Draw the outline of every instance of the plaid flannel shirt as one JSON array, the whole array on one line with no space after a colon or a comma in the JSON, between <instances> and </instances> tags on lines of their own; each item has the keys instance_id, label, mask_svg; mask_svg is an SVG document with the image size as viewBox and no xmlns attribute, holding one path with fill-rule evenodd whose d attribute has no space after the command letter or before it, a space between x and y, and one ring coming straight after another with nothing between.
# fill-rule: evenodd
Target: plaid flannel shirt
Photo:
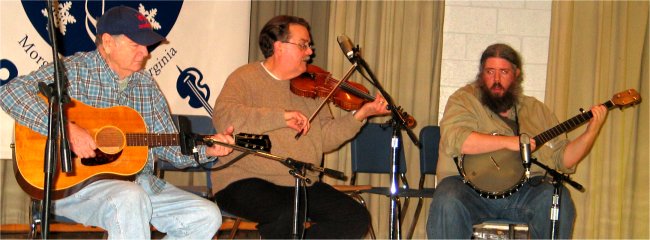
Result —
<instances>
[{"instance_id":1,"label":"plaid flannel shirt","mask_svg":"<svg viewBox=\"0 0 650 240\"><path fill-rule=\"evenodd\" d=\"M97 50L89 52L82 52L66 58L64 63L68 80L67 89L69 96L93 107L102 108L117 106L127 106L137 111L143 118L149 133L173 133L177 132L172 120L167 102L152 76L142 70L134 73L127 77L128 85L124 90L119 90L117 73L112 71ZM21 124L44 135L47 134L48 116L47 103L37 96L38 92L38 82L52 83L54 79L53 64L49 64L29 74L15 78L0 88L0 107ZM158 178L153 175L154 164L156 157L170 161L175 167L182 168L198 165L192 156L181 155L179 146L169 146L165 147L153 147L149 149L147 163L144 169L138 175L139 180L144 177L149 183L153 192L159 192L165 184L164 180ZM199 147L200 162L202 163L214 160L205 156L205 147Z\"/></svg>"}]
</instances>

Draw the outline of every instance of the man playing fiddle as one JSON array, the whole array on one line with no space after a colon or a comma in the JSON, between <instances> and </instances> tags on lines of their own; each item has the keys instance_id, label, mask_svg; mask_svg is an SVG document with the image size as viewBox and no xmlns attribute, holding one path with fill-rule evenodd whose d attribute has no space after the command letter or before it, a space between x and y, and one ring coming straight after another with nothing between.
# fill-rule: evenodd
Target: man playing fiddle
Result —
<instances>
[{"instance_id":1,"label":"man playing fiddle","mask_svg":"<svg viewBox=\"0 0 650 240\"><path fill-rule=\"evenodd\" d=\"M272 154L290 158L320 166L323 153L334 151L358 132L368 117L388 113L384 99L379 94L374 101L365 104L359 110L335 119L328 111L320 111L311 123L307 116L317 108L322 100L297 96L290 92L290 80L305 72L307 68L307 63L313 53L309 24L302 18L291 16L278 16L271 19L261 30L259 44L265 57L263 61L250 63L235 70L228 78L215 105L215 111L219 116L213 120L218 130L232 123L239 131L269 135L273 145ZM236 215L259 223L258 228L263 238L290 238L292 230L294 189L295 178L288 174L288 168L279 162L249 155L211 176L218 205L223 209ZM307 187L307 216L312 224L306 232L306 238L361 238L366 234L369 221L369 213L362 205L327 184L318 181L318 174L307 171L306 176L314 183ZM234 156L222 157L222 161L229 162ZM301 137L296 140L295 135L302 131Z\"/></svg>"}]
</instances>

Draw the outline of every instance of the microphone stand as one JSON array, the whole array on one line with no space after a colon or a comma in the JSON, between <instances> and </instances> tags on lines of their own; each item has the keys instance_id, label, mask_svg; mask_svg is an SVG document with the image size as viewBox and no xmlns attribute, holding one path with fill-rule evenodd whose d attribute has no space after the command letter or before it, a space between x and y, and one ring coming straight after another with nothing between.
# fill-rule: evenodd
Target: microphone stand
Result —
<instances>
[{"instance_id":1,"label":"microphone stand","mask_svg":"<svg viewBox=\"0 0 650 240\"><path fill-rule=\"evenodd\" d=\"M301 223L299 219L299 199L300 187L304 183L311 183L311 180L305 176L306 172L305 163L303 162L296 161L290 158L287 158L284 165L290 168L289 173L291 175L295 178L294 188L293 211L292 234L291 232L292 239L302 239L298 233L299 227ZM307 203L306 199L304 203ZM304 221L302 223L304 226Z\"/></svg>"},{"instance_id":2,"label":"microphone stand","mask_svg":"<svg viewBox=\"0 0 650 240\"><path fill-rule=\"evenodd\" d=\"M64 87L67 85L67 79L58 55L58 44L56 34L57 28L54 23L53 5L53 1L49 0L47 6L49 35L52 45L52 49L54 73L54 83L49 86L39 85L41 92L49 99L48 116L48 133L44 155L45 160L44 167L44 197L41 204L41 216L42 220L41 225L41 234L43 239L47 239L49 234L49 225L51 197L52 186L56 169L56 160L60 159L62 163L62 171L67 173L73 171L72 167L71 154L65 126L66 120L64 114L64 104L71 102Z\"/></svg>"},{"instance_id":3,"label":"microphone stand","mask_svg":"<svg viewBox=\"0 0 650 240\"><path fill-rule=\"evenodd\" d=\"M559 218L560 212L560 203L563 181L568 183L577 190L584 192L584 187L580 184L574 181L567 175L561 173L541 163L535 158L531 158L531 162L539 166L545 170L553 177L552 183L554 187L554 191L552 197L552 204L550 210L550 216L551 228L550 232L551 236L551 239L557 239L558 237Z\"/></svg>"},{"instance_id":4,"label":"microphone stand","mask_svg":"<svg viewBox=\"0 0 650 240\"><path fill-rule=\"evenodd\" d=\"M392 114L392 118L388 122L393 128L391 144L391 161L390 184L390 196L389 237L392 239L401 239L401 224L400 220L401 210L397 203L399 201L398 193L399 189L398 172L400 168L399 163L399 149L401 138L401 131L405 130L412 141L416 146L420 146L419 141L413 131L409 128L406 120L403 115L399 112L391 96L384 89L364 59L357 54L359 48L355 48L353 61L358 63L368 74L372 80L372 84L378 89L387 102L388 108Z\"/></svg>"},{"instance_id":5,"label":"microphone stand","mask_svg":"<svg viewBox=\"0 0 650 240\"><path fill-rule=\"evenodd\" d=\"M285 158L265 152L248 148L216 141L208 137L206 137L198 140L205 142L204 143L209 146L215 144L225 146L242 152L242 154L252 154L260 156L264 158L280 162L289 168L289 174L295 178L293 212L292 239L300 239L298 231L300 225L299 218L299 189L301 184L305 183L310 184L311 180L305 176L307 170L320 172L338 179L345 179L345 176L343 172L316 166L310 163L300 161L290 158ZM302 222L303 226L304 222Z\"/></svg>"}]
</instances>

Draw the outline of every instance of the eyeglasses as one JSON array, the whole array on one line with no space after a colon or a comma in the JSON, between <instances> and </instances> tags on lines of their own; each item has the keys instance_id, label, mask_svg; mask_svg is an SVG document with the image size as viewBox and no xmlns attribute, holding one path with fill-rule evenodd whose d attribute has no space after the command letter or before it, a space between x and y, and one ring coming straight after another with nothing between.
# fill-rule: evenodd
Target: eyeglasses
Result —
<instances>
[{"instance_id":1,"label":"eyeglasses","mask_svg":"<svg viewBox=\"0 0 650 240\"><path fill-rule=\"evenodd\" d=\"M285 41L281 42L284 43L286 43L294 45L299 47L302 51L306 51L307 49L311 49L313 50L314 48L312 44L309 44L305 43L301 44Z\"/></svg>"}]
</instances>

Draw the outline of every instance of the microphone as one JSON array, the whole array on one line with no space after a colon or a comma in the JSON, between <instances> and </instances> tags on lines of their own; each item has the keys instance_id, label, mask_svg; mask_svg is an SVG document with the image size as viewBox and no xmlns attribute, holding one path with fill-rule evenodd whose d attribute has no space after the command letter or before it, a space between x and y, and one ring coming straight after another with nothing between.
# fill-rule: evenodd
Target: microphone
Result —
<instances>
[{"instance_id":1,"label":"microphone","mask_svg":"<svg viewBox=\"0 0 650 240\"><path fill-rule=\"evenodd\" d=\"M531 157L530 138L527 134L524 133L520 135L519 140L520 148L520 152L523 163L523 165L525 169L525 175L527 180L530 176Z\"/></svg>"},{"instance_id":2,"label":"microphone","mask_svg":"<svg viewBox=\"0 0 650 240\"><path fill-rule=\"evenodd\" d=\"M355 50L354 45L350 39L346 36L342 35L337 37L337 40L339 44L341 49L348 59L353 63L355 62L356 54Z\"/></svg>"},{"instance_id":3,"label":"microphone","mask_svg":"<svg viewBox=\"0 0 650 240\"><path fill-rule=\"evenodd\" d=\"M337 179L342 180L347 180L347 178L343 172L338 171L331 169L329 169L325 168L323 172L324 174Z\"/></svg>"},{"instance_id":4,"label":"microphone","mask_svg":"<svg viewBox=\"0 0 650 240\"><path fill-rule=\"evenodd\" d=\"M337 179L342 180L347 180L347 178L343 172L338 171L331 169L320 167L318 167L312 164L310 164L306 167L310 170L324 173L324 174Z\"/></svg>"}]
</instances>

